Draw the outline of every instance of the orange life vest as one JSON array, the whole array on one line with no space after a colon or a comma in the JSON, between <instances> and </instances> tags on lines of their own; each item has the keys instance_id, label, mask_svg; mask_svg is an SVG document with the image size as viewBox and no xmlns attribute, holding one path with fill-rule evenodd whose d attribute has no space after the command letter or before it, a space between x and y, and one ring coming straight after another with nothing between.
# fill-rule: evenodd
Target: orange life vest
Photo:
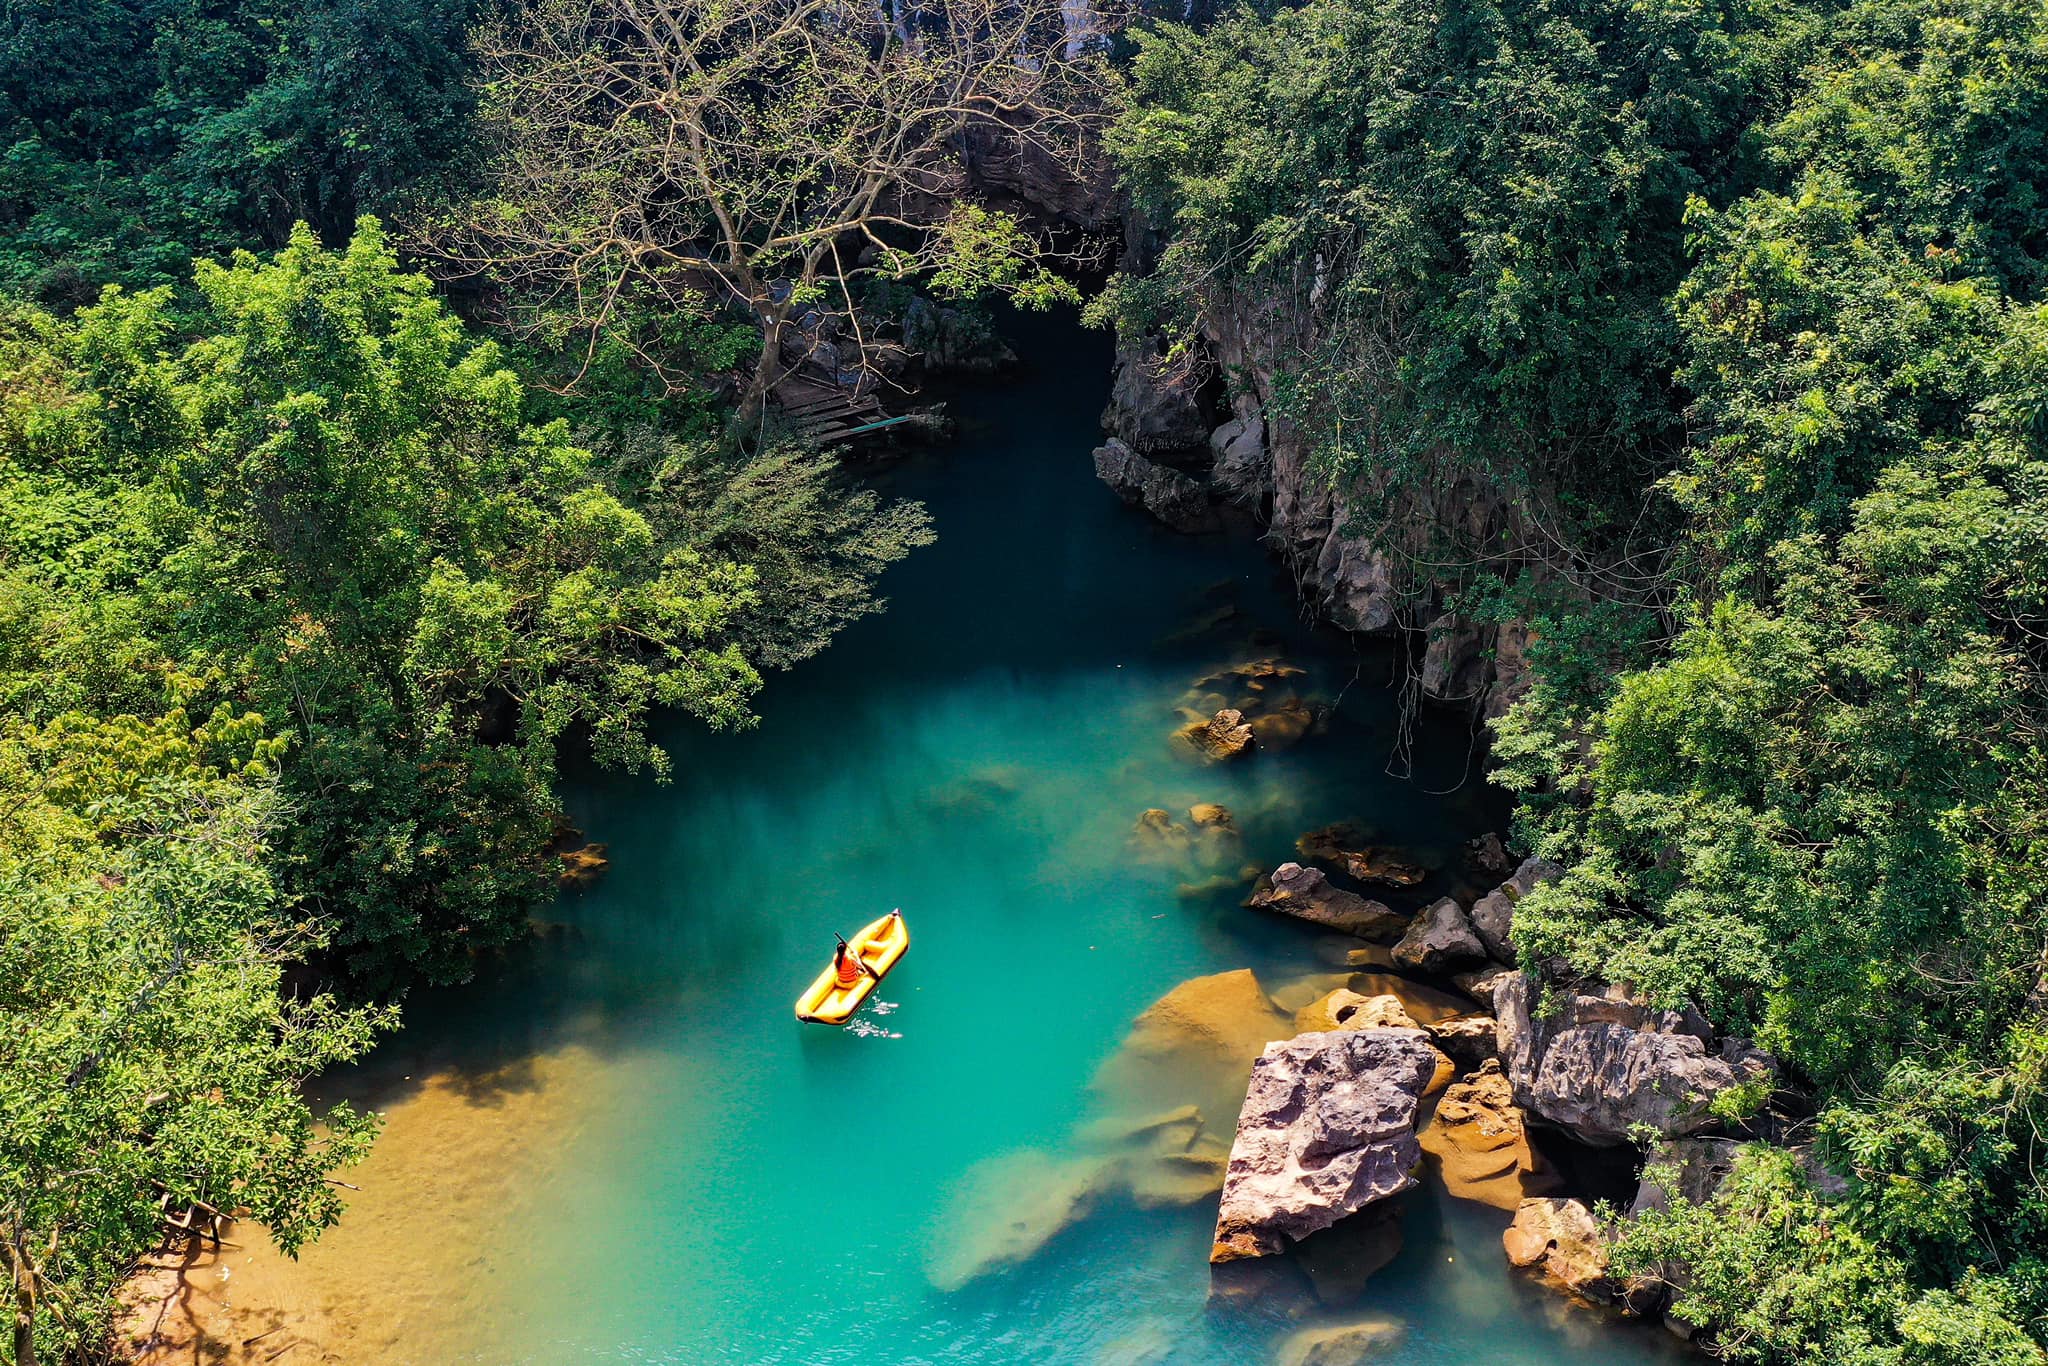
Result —
<instances>
[{"instance_id":1,"label":"orange life vest","mask_svg":"<svg viewBox=\"0 0 2048 1366\"><path fill-rule=\"evenodd\" d=\"M841 987L850 986L858 982L862 974L861 967L853 954L842 947L837 952L835 965L837 982Z\"/></svg>"}]
</instances>

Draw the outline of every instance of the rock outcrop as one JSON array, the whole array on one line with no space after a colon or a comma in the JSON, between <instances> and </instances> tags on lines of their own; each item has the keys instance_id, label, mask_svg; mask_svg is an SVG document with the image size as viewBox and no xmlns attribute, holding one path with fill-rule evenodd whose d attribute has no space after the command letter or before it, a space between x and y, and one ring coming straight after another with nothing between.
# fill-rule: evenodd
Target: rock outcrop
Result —
<instances>
[{"instance_id":1,"label":"rock outcrop","mask_svg":"<svg viewBox=\"0 0 2048 1366\"><path fill-rule=\"evenodd\" d=\"M1230 1155L1211 1254L1212 1263L1270 1255L1358 1210L1412 1186L1420 1152L1415 1132L1421 1097L1437 1071L1438 1054L1420 1030L1380 1028L1311 1033L1267 1046L1254 1065Z\"/></svg>"},{"instance_id":2,"label":"rock outcrop","mask_svg":"<svg viewBox=\"0 0 2048 1366\"><path fill-rule=\"evenodd\" d=\"M1489 1060L1471 1075L1449 1085L1419 1138L1421 1148L1436 1159L1447 1194L1514 1211L1527 1199L1550 1194L1557 1186L1556 1176L1530 1143L1523 1113L1513 1101L1509 1084L1497 1061Z\"/></svg>"},{"instance_id":3,"label":"rock outcrop","mask_svg":"<svg viewBox=\"0 0 2048 1366\"><path fill-rule=\"evenodd\" d=\"M1121 440L1113 437L1092 453L1096 475L1111 487L1127 505L1141 507L1173 530L1192 534L1216 529L1221 523L1204 484L1184 474L1146 458Z\"/></svg>"},{"instance_id":4,"label":"rock outcrop","mask_svg":"<svg viewBox=\"0 0 2048 1366\"><path fill-rule=\"evenodd\" d=\"M1485 958L1486 951L1464 910L1451 898L1445 897L1433 903L1415 916L1392 953L1397 964L1422 972L1443 973Z\"/></svg>"},{"instance_id":5,"label":"rock outcrop","mask_svg":"<svg viewBox=\"0 0 2048 1366\"><path fill-rule=\"evenodd\" d=\"M1262 878L1245 904L1252 908L1277 912L1365 938L1390 935L1405 923L1405 919L1381 903L1332 886L1322 871L1289 861Z\"/></svg>"},{"instance_id":6,"label":"rock outcrop","mask_svg":"<svg viewBox=\"0 0 2048 1366\"><path fill-rule=\"evenodd\" d=\"M1547 860L1533 857L1523 861L1509 878L1474 904L1469 917L1490 958L1511 966L1515 961L1512 943L1512 929L1515 903L1541 883L1560 877L1564 871L1559 865Z\"/></svg>"},{"instance_id":7,"label":"rock outcrop","mask_svg":"<svg viewBox=\"0 0 2048 1366\"><path fill-rule=\"evenodd\" d=\"M1406 888L1417 885L1428 875L1425 869L1388 849L1371 843L1363 829L1347 821L1309 831L1297 840L1296 849L1304 857L1330 865L1356 881Z\"/></svg>"},{"instance_id":8,"label":"rock outcrop","mask_svg":"<svg viewBox=\"0 0 2048 1366\"><path fill-rule=\"evenodd\" d=\"M1523 1201L1517 1209L1515 1219L1503 1235L1503 1246L1512 1265L1531 1269L1562 1290L1596 1303L1621 1302L1624 1287L1608 1272L1608 1235L1585 1204L1575 1199L1537 1198Z\"/></svg>"},{"instance_id":9,"label":"rock outcrop","mask_svg":"<svg viewBox=\"0 0 2048 1366\"><path fill-rule=\"evenodd\" d=\"M1226 422L1210 433L1208 441L1212 462L1209 479L1215 487L1237 502L1261 509L1271 494L1271 473L1264 446L1265 426L1261 416L1253 414Z\"/></svg>"},{"instance_id":10,"label":"rock outcrop","mask_svg":"<svg viewBox=\"0 0 2048 1366\"><path fill-rule=\"evenodd\" d=\"M1102 416L1102 430L1134 451L1148 455L1191 450L1206 446L1212 423L1201 368L1190 359L1168 360L1155 336L1120 340L1110 398Z\"/></svg>"},{"instance_id":11,"label":"rock outcrop","mask_svg":"<svg viewBox=\"0 0 2048 1366\"><path fill-rule=\"evenodd\" d=\"M1606 994L1558 992L1554 1013L1539 1014L1539 988L1524 972L1504 976L1494 993L1498 1051L1518 1104L1590 1145L1609 1146L1628 1141L1639 1125L1665 1137L1686 1137L1719 1123L1709 1108L1716 1097L1736 1087L1774 1077L1774 1061L1743 1039L1716 1039L1698 1012L1661 1011L1648 1006L1611 987Z\"/></svg>"}]
</instances>

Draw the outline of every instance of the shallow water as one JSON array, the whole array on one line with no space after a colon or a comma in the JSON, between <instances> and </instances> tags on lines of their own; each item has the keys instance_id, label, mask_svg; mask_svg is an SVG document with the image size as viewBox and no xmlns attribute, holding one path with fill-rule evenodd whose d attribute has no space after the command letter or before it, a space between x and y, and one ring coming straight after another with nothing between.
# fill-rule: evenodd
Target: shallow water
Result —
<instances>
[{"instance_id":1,"label":"shallow water","mask_svg":"<svg viewBox=\"0 0 2048 1366\"><path fill-rule=\"evenodd\" d=\"M386 1298L373 1354L325 1341L326 1359L407 1362L1264 1362L1302 1326L1389 1317L1407 1325L1392 1362L1662 1362L1662 1335L1612 1326L1513 1278L1499 1252L1503 1213L1420 1190L1403 1199L1404 1250L1390 1267L1344 1293L1283 1271L1259 1292L1213 1300L1206 1256L1215 1198L1142 1209L1130 1189L1097 1180L1083 1130L1131 1102L1090 1085L1146 1005L1188 977L1249 966L1291 1006L1336 982L1304 928L1238 907L1237 869L1281 861L1302 829L1349 817L1443 870L1419 894L1449 886L1457 843L1500 819L1467 772L1469 733L1459 718L1436 718L1419 733L1413 782L1385 774L1398 711L1384 658L1302 624L1293 592L1247 535L1178 538L1119 505L1088 465L1108 367L1104 341L1058 323L1027 337L1025 373L955 399L961 440L883 474L888 491L928 503L940 540L890 573L891 609L765 690L759 730L721 738L671 726L674 784L573 773L570 815L612 851L608 878L561 901L554 931L490 982L414 1002L405 1036L345 1088L393 1108L382 1150L363 1171L362 1216L291 1271L331 1306ZM1308 670L1268 687L1337 705L1323 732L1232 765L1204 765L1172 737L1191 684L1220 665L1277 656ZM790 1005L844 933L900 905L914 944L854 1030L799 1026ZM1244 840L1148 849L1131 834L1140 811L1227 804ZM537 1056L601 1074L562 1091L559 1063L536 1073L562 1099L551 1105L493 1103ZM447 1126L478 1125L490 1143L441 1145L437 1182L404 1160ZM461 1105L422 1106L410 1076L473 1077ZM1225 1142L1235 1114L1202 1097L1206 1143ZM1158 1097L1198 1100L1199 1079L1160 1072Z\"/></svg>"}]
</instances>

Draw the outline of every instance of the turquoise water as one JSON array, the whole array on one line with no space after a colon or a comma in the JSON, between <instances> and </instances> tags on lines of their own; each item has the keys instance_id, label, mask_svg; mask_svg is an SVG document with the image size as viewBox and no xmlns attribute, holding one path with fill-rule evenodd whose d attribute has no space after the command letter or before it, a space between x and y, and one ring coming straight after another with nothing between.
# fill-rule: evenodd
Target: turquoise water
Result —
<instances>
[{"instance_id":1,"label":"turquoise water","mask_svg":"<svg viewBox=\"0 0 2048 1366\"><path fill-rule=\"evenodd\" d=\"M1386 775L1397 710L1384 658L1303 625L1293 593L1249 537L1177 538L1122 507L1089 471L1108 360L1102 340L1057 323L1025 337L1026 372L955 398L961 439L880 475L887 491L928 503L940 540L889 574L890 609L765 690L759 730L720 738L672 726L673 784L573 773L569 814L613 856L607 879L560 902L557 930L490 981L413 1004L406 1053L481 1070L573 1042L633 1082L551 1150L502 1247L476 1259L490 1322L447 1325L475 1361L1263 1363L1302 1326L1392 1316L1408 1329L1391 1362L1662 1361L1662 1335L1611 1326L1511 1277L1498 1247L1505 1214L1421 1190L1404 1198L1401 1255L1360 1287L1322 1292L1286 1268L1214 1301L1206 1256L1215 1200L1148 1209L1111 1183L1089 1193L1083 1129L1118 1106L1090 1083L1145 1006L1187 978L1246 966L1282 995L1335 985L1312 932L1238 907L1239 890L1182 887L1284 859L1300 830L1351 817L1435 867L1501 814L1466 775L1470 739L1463 721L1441 718L1420 733L1413 782ZM1323 732L1233 765L1203 765L1171 737L1190 686L1219 665L1278 657L1307 670L1279 687L1336 707ZM798 1026L790 1006L843 932L901 906L914 944L855 1030ZM1148 850L1131 835L1140 811L1224 802L1243 829L1242 849ZM977 1249L1048 1233L1033 1253L974 1274ZM1196 1083L1162 1074L1161 1095Z\"/></svg>"}]
</instances>

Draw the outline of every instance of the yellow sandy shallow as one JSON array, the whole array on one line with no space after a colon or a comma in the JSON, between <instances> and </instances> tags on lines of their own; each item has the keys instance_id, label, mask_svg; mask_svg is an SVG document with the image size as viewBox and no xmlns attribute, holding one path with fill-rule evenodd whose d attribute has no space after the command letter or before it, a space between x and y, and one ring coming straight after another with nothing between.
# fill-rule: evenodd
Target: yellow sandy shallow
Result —
<instances>
[{"instance_id":1,"label":"yellow sandy shallow","mask_svg":"<svg viewBox=\"0 0 2048 1366\"><path fill-rule=\"evenodd\" d=\"M861 929L848 942L848 948L867 969L856 982L843 988L839 985L831 962L796 1002L795 1013L800 1021L843 1025L902 956L910 943L906 924L896 910Z\"/></svg>"}]
</instances>

